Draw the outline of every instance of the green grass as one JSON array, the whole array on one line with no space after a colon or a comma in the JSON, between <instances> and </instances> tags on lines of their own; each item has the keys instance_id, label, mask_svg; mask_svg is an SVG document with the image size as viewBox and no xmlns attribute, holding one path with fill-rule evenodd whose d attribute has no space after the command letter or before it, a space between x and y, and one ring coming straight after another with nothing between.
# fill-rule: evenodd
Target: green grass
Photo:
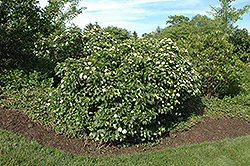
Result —
<instances>
[{"instance_id":1,"label":"green grass","mask_svg":"<svg viewBox=\"0 0 250 166\"><path fill-rule=\"evenodd\" d=\"M227 139L220 141L187 146L188 145L175 148L170 148L153 152L147 153L124 155L116 157L102 157L92 158L85 156L76 156L48 147L43 146L35 141L16 135L13 133L0 128L0 165L72 165L238 165L250 165L250 136L241 137L234 139ZM250 68L244 72L243 86L245 90L233 98L231 97L226 97L223 99L219 99L214 97L209 100L205 98L201 98L204 108L202 114L193 114L184 121L178 123L174 126L173 131L176 129L181 130L193 124L199 119L209 117L233 117L250 121ZM0 105L9 107L13 107L21 109L28 109L34 105L39 101L42 101L47 91L44 88L39 90L31 88L22 91L5 88L0 88ZM188 110L197 109L193 102Z\"/></svg>"},{"instance_id":2,"label":"green grass","mask_svg":"<svg viewBox=\"0 0 250 166\"><path fill-rule=\"evenodd\" d=\"M206 142L201 144L189 145L182 146L174 148L169 148L148 153L142 153L118 156L119 157L99 157L93 158L85 156L74 156L68 153L40 145L40 144L33 140L19 136L9 131L0 128L0 165L46 165L117 165L232 165L243 166L250 165L250 136L246 136L233 139L227 139L210 143Z\"/></svg>"}]
</instances>

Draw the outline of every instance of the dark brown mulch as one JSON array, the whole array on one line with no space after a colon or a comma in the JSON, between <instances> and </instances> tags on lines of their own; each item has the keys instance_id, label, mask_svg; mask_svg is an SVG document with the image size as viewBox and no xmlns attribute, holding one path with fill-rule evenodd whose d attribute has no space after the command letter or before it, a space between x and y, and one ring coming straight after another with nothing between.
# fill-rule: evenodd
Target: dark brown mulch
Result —
<instances>
[{"instance_id":1,"label":"dark brown mulch","mask_svg":"<svg viewBox=\"0 0 250 166\"><path fill-rule=\"evenodd\" d=\"M204 119L200 122L195 125L188 130L177 133L175 138L167 137L163 138L160 143L153 147L149 147L148 149L141 145L132 145L129 147L121 147L119 148L112 145L102 144L87 139L71 138L64 135L60 135L53 131L41 125L30 120L24 111L15 109L0 108L0 127L5 129L10 130L19 135L25 136L35 140L39 142L40 144L48 146L78 155L98 156L103 155L118 156L116 155L135 153L156 150L165 148L170 147L174 147L182 145L200 143L208 141L212 141L221 140L227 138L235 138L241 136L250 135L250 123L242 120L230 118L226 119L223 118L219 119Z\"/></svg>"}]
</instances>

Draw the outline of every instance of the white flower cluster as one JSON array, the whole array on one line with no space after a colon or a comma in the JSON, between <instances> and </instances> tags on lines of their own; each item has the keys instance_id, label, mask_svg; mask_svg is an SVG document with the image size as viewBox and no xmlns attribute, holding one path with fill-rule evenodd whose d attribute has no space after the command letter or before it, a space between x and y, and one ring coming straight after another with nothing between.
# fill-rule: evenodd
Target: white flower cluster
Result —
<instances>
[{"instance_id":1,"label":"white flower cluster","mask_svg":"<svg viewBox=\"0 0 250 166\"><path fill-rule=\"evenodd\" d=\"M87 75L84 75L84 73L81 73L80 76L79 75L80 79L87 79ZM84 75L84 76L83 75Z\"/></svg>"},{"instance_id":2,"label":"white flower cluster","mask_svg":"<svg viewBox=\"0 0 250 166\"><path fill-rule=\"evenodd\" d=\"M89 122L87 128L93 132L94 137L103 141L104 137L113 140L122 140L133 137L140 137L139 140L147 139L151 140L167 131L163 126L159 120L159 124L152 124L157 116L164 115L177 109L182 102L198 89L193 85L196 79L193 75L195 74L188 64L188 60L179 54L175 45L170 39L165 39L161 41L140 39L136 40L130 40L120 43L113 39L111 35L98 30L92 30L84 35L85 46L83 48L84 57L70 62L66 61L67 70L64 70L64 66L61 66L61 70L65 71L67 79L73 79L61 84L64 88L66 97L60 97L65 100L60 104L65 106L65 112L68 112L70 103L74 101L80 103L83 108L72 108L72 111L86 109L86 114L81 114L81 119L88 120L92 118ZM151 131L140 125L155 125ZM94 112L92 107L96 107Z\"/></svg>"},{"instance_id":3,"label":"white flower cluster","mask_svg":"<svg viewBox=\"0 0 250 166\"><path fill-rule=\"evenodd\" d=\"M118 132L122 132L122 134L127 134L127 130L126 129L122 129L120 126L118 129Z\"/></svg>"}]
</instances>

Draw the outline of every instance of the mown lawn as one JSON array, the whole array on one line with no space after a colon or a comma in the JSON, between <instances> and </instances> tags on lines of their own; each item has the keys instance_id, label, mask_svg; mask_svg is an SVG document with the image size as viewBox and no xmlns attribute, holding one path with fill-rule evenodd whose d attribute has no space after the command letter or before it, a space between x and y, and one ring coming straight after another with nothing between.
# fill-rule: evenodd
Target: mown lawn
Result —
<instances>
[{"instance_id":1,"label":"mown lawn","mask_svg":"<svg viewBox=\"0 0 250 166\"><path fill-rule=\"evenodd\" d=\"M38 142L17 135L11 132L0 128L0 165L71 165L232 165L243 166L250 165L250 135L233 139L227 139L210 143L206 142L201 144L191 145L187 146L187 145L174 148L170 148L147 153L132 154L115 157L98 157L94 158L85 156L74 156L68 153L40 145Z\"/></svg>"}]
</instances>

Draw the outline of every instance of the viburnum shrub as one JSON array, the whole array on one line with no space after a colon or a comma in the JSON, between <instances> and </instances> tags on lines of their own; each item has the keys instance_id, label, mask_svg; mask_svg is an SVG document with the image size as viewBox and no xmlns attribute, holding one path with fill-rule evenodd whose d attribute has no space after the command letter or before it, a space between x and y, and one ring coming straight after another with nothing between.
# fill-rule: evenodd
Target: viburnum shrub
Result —
<instances>
[{"instance_id":1,"label":"viburnum shrub","mask_svg":"<svg viewBox=\"0 0 250 166\"><path fill-rule=\"evenodd\" d=\"M250 62L249 58L247 58L247 62L246 60L248 66L250 67Z\"/></svg>"},{"instance_id":2,"label":"viburnum shrub","mask_svg":"<svg viewBox=\"0 0 250 166\"><path fill-rule=\"evenodd\" d=\"M198 93L196 84L198 79L197 74L186 57L184 52L177 48L175 44L169 39L164 39L160 41L139 39L140 40L130 39L119 43L108 33L96 28L85 33L84 40L86 40L83 53L87 57L78 59L68 58L65 62L59 63L55 69L58 77L60 77L61 81L56 89L50 93L50 97L47 103L46 114L54 126L57 131L71 135L83 137L85 132L89 137L101 142L112 142L121 141L140 142L152 140L162 135L166 130L166 117L172 114L178 114L183 102Z\"/></svg>"},{"instance_id":3,"label":"viburnum shrub","mask_svg":"<svg viewBox=\"0 0 250 166\"><path fill-rule=\"evenodd\" d=\"M62 62L66 60L64 59L71 58L76 58L83 57L82 53L84 45L82 36L83 36L82 30L76 27L72 27L68 29L63 29L63 28L54 33L50 34L49 36L45 38L43 37L35 43L35 46L34 53L37 57L46 58L56 63L57 62Z\"/></svg>"},{"instance_id":4,"label":"viburnum shrub","mask_svg":"<svg viewBox=\"0 0 250 166\"><path fill-rule=\"evenodd\" d=\"M223 32L218 31L214 31L208 34L199 35L195 34L190 35L188 40L184 42L185 46L182 46L188 49L188 53L191 58L195 68L199 73L201 77L201 85L200 89L202 94L209 97L214 96L222 97L225 95L235 95L239 90L239 80L241 79L241 75L242 63L233 52L233 45L227 41L227 36L224 35Z\"/></svg>"}]
</instances>

